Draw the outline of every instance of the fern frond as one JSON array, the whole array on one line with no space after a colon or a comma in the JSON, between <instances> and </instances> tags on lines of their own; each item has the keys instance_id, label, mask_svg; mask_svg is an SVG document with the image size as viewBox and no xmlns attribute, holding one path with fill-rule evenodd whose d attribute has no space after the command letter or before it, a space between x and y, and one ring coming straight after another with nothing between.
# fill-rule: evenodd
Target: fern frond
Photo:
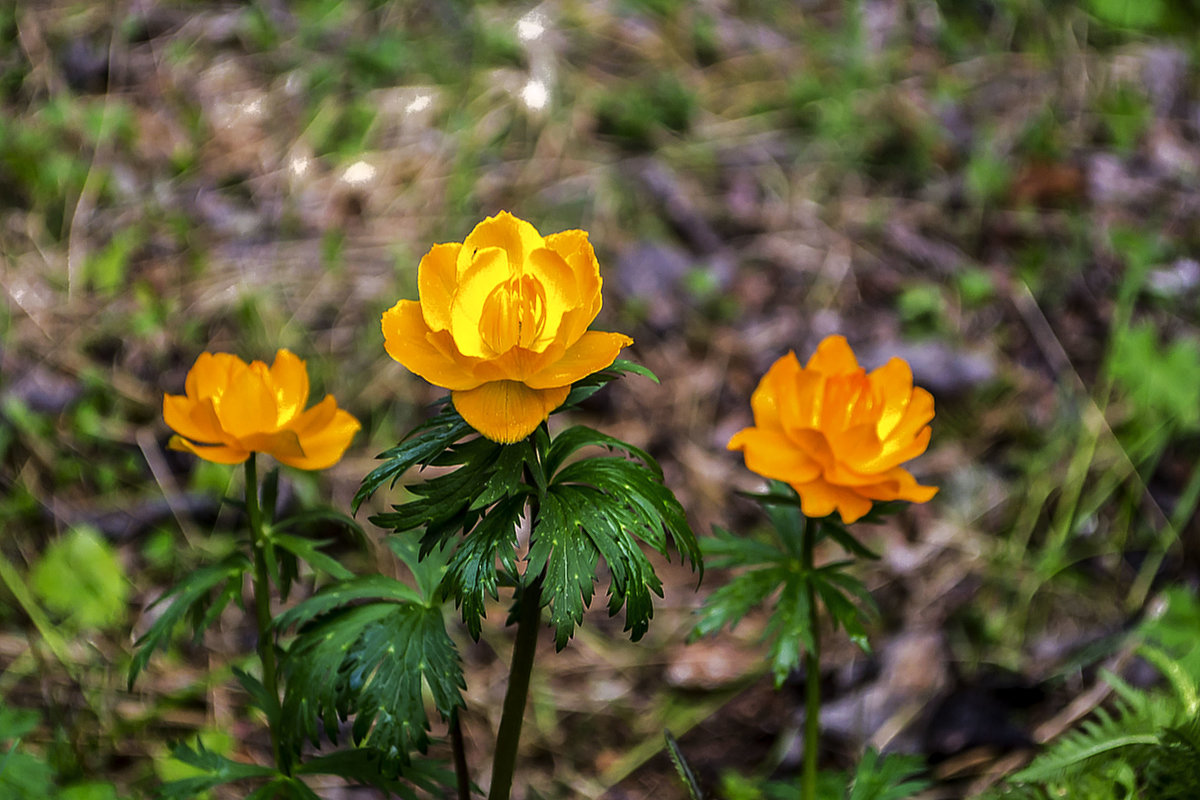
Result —
<instances>
[{"instance_id":1,"label":"fern frond","mask_svg":"<svg viewBox=\"0 0 1200 800\"><path fill-rule=\"evenodd\" d=\"M1082 724L1079 729L1065 734L1023 770L1012 777L1015 781L1028 782L1057 781L1086 771L1102 758L1115 758L1133 763L1145 763L1150 748L1158 743L1160 723L1157 717L1157 704L1147 702L1138 707L1123 698L1116 705L1115 714L1099 707L1092 718Z\"/></svg>"}]
</instances>

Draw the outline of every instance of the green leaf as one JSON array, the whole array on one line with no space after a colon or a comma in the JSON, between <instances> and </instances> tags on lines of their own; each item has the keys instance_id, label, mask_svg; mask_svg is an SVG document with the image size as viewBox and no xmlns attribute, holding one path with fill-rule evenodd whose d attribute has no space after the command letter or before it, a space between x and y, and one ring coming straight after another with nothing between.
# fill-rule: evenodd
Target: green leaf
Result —
<instances>
[{"instance_id":1,"label":"green leaf","mask_svg":"<svg viewBox=\"0 0 1200 800\"><path fill-rule=\"evenodd\" d=\"M650 379L657 383L661 383L656 375L648 369L631 361L618 359L607 368L592 374L574 383L571 390L563 404L551 413L558 413L575 407L584 400L591 396L608 383L627 374L636 374Z\"/></svg>"},{"instance_id":2,"label":"green leaf","mask_svg":"<svg viewBox=\"0 0 1200 800\"><path fill-rule=\"evenodd\" d=\"M1104 22L1117 27L1145 31L1157 30L1163 26L1167 18L1168 5L1166 0L1089 0L1086 4L1090 12Z\"/></svg>"},{"instance_id":3,"label":"green leaf","mask_svg":"<svg viewBox=\"0 0 1200 800\"><path fill-rule=\"evenodd\" d=\"M819 529L823 538L827 536L838 544L847 552L855 556L871 560L878 560L880 556L855 538L840 521L831 516L822 520ZM864 517L864 521L868 518Z\"/></svg>"},{"instance_id":4,"label":"green leaf","mask_svg":"<svg viewBox=\"0 0 1200 800\"><path fill-rule=\"evenodd\" d=\"M181 743L172 749L172 757L200 771L203 774L168 782L159 789L159 796L167 800L192 800L200 793L217 786L241 780L277 776L276 769L238 762L208 750L198 738L195 748Z\"/></svg>"},{"instance_id":5,"label":"green leaf","mask_svg":"<svg viewBox=\"0 0 1200 800\"><path fill-rule=\"evenodd\" d=\"M1169 346L1159 346L1159 334L1153 323L1143 323L1115 333L1108 367L1112 375L1128 396L1138 414L1165 421L1184 430L1193 431L1200 427L1200 340L1186 337L1173 340Z\"/></svg>"},{"instance_id":6,"label":"green leaf","mask_svg":"<svg viewBox=\"0 0 1200 800\"><path fill-rule=\"evenodd\" d=\"M726 569L733 567L745 567L779 563L786 560L789 555L780 551L777 545L746 536L739 536L718 526L714 526L712 537L705 537L698 542L707 568Z\"/></svg>"},{"instance_id":7,"label":"green leaf","mask_svg":"<svg viewBox=\"0 0 1200 800\"><path fill-rule=\"evenodd\" d=\"M661 475L644 464L616 457L596 457L568 464L555 474L541 504L532 534L527 575L546 573L542 597L550 608L559 650L567 643L590 601L599 557L603 557L611 575L608 610L612 616L625 607L625 629L636 642L645 632L653 613L651 594L662 595L661 583L638 543L642 541L666 556L668 539L694 566L702 568L701 554L680 504L661 482ZM604 437L584 437L572 434L570 445L583 440L602 441Z\"/></svg>"},{"instance_id":8,"label":"green leaf","mask_svg":"<svg viewBox=\"0 0 1200 800\"><path fill-rule=\"evenodd\" d=\"M271 542L278 547L290 553L309 564L313 568L325 573L338 580L346 580L354 577L352 573L333 558L320 551L321 547L331 543L331 540L313 541L281 533L276 529L270 533Z\"/></svg>"},{"instance_id":9,"label":"green leaf","mask_svg":"<svg viewBox=\"0 0 1200 800\"><path fill-rule=\"evenodd\" d=\"M427 465L453 443L471 434L473 430L454 409L447 397L440 401L443 407L440 413L412 431L404 441L378 456L386 462L375 469L365 477L352 502L353 512L381 486L386 483L393 485L409 469L418 465Z\"/></svg>"},{"instance_id":10,"label":"green leaf","mask_svg":"<svg viewBox=\"0 0 1200 800\"><path fill-rule=\"evenodd\" d=\"M316 523L332 523L346 528L353 536L356 541L363 543L367 541L366 533L353 517L331 509L323 508L317 508L298 513L272 524L272 531L281 532L296 527L310 525Z\"/></svg>"},{"instance_id":11,"label":"green leaf","mask_svg":"<svg viewBox=\"0 0 1200 800\"><path fill-rule=\"evenodd\" d=\"M81 783L77 783L60 790L55 800L119 800L116 787L107 782L87 781Z\"/></svg>"},{"instance_id":12,"label":"green leaf","mask_svg":"<svg viewBox=\"0 0 1200 800\"><path fill-rule=\"evenodd\" d=\"M709 595L700 611L698 620L691 635L692 639L715 633L725 627L732 629L753 609L766 603L786 580L786 568L779 565L749 570L734 576L725 584Z\"/></svg>"},{"instance_id":13,"label":"green leaf","mask_svg":"<svg viewBox=\"0 0 1200 800\"><path fill-rule=\"evenodd\" d=\"M861 758L852 779L848 800L904 800L930 787L933 783L919 775L926 769L923 759L918 756L898 754L889 754L881 758L875 750L868 748Z\"/></svg>"},{"instance_id":14,"label":"green leaf","mask_svg":"<svg viewBox=\"0 0 1200 800\"><path fill-rule=\"evenodd\" d=\"M1078 728L1061 736L1028 766L1011 777L1015 782L1039 782L1063 778L1079 773L1090 763L1102 758L1111 758L1116 751L1156 745L1158 741L1157 732L1163 722L1150 703L1139 707L1123 700L1115 706L1115 714L1102 707L1097 708L1093 715Z\"/></svg>"},{"instance_id":15,"label":"green leaf","mask_svg":"<svg viewBox=\"0 0 1200 800\"><path fill-rule=\"evenodd\" d=\"M448 562L442 586L445 593L454 597L461 610L463 619L472 638L477 640L481 631L481 619L486 615L486 599L498 597L498 573L495 565L498 558L505 573L515 576L517 572L515 550L517 543L517 526L526 506L526 499L523 495L508 498L496 504L470 532L454 551Z\"/></svg>"},{"instance_id":16,"label":"green leaf","mask_svg":"<svg viewBox=\"0 0 1200 800\"><path fill-rule=\"evenodd\" d=\"M676 739L669 730L664 730L664 737L668 753L681 780L687 789L691 800L702 800L703 794L694 773L683 754Z\"/></svg>"},{"instance_id":17,"label":"green leaf","mask_svg":"<svg viewBox=\"0 0 1200 800\"><path fill-rule=\"evenodd\" d=\"M311 775L334 775L381 789L409 800L418 800L418 796L412 787L417 787L428 795L437 796L449 796L448 787L452 786L455 779L454 774L443 767L440 762L429 759L414 760L407 765L399 765L387 758L379 749L370 746L339 750L325 755L307 759L294 770L296 774Z\"/></svg>"},{"instance_id":18,"label":"green leaf","mask_svg":"<svg viewBox=\"0 0 1200 800\"><path fill-rule=\"evenodd\" d=\"M40 722L40 716L38 712L30 710L20 709L6 705L0 705L0 743L21 738L35 729Z\"/></svg>"},{"instance_id":19,"label":"green leaf","mask_svg":"<svg viewBox=\"0 0 1200 800\"><path fill-rule=\"evenodd\" d=\"M262 711L272 718L278 705L278 699L272 699L260 680L237 667L233 667L232 672L235 678L250 698L249 705Z\"/></svg>"},{"instance_id":20,"label":"green leaf","mask_svg":"<svg viewBox=\"0 0 1200 800\"><path fill-rule=\"evenodd\" d=\"M802 653L813 650L814 644L813 633L811 625L811 605L809 601L805 574L793 571L787 574L764 634L769 641L769 659L776 687L780 687L789 674L799 668Z\"/></svg>"},{"instance_id":21,"label":"green leaf","mask_svg":"<svg viewBox=\"0 0 1200 800\"><path fill-rule=\"evenodd\" d=\"M642 464L624 459L604 457L588 459L570 464L557 473L552 480L552 485L589 485L604 493L614 503L629 509L637 523L635 531L638 538L655 548L661 554L667 557L666 535L683 557L703 574L702 556L683 509L671 491L662 483L658 473Z\"/></svg>"},{"instance_id":22,"label":"green leaf","mask_svg":"<svg viewBox=\"0 0 1200 800\"><path fill-rule=\"evenodd\" d=\"M19 741L4 749L0 759L0 796L14 800L40 800L52 796L54 772L48 764L28 753L18 750Z\"/></svg>"},{"instance_id":23,"label":"green leaf","mask_svg":"<svg viewBox=\"0 0 1200 800\"><path fill-rule=\"evenodd\" d=\"M521 483L525 467L533 457L528 441L507 445L500 445L479 437L449 448L430 462L437 466L458 466L455 470L406 488L419 498L393 507L394 511L370 517L374 524L400 532L423 527L422 552L426 552L446 542L458 533L470 530L490 505L505 497L525 496L532 492L531 488Z\"/></svg>"},{"instance_id":24,"label":"green leaf","mask_svg":"<svg viewBox=\"0 0 1200 800\"><path fill-rule=\"evenodd\" d=\"M209 610L210 604L205 603L213 589L228 581L240 589L242 576L250 567L250 562L243 554L234 553L219 563L194 571L150 607L169 601L170 605L155 621L150 628L134 645L139 648L131 661L128 677L128 686L131 690L139 672L144 669L154 651L167 645L175 627L189 614L198 622L193 636L199 637L215 615L202 613ZM227 597L229 592L224 592L218 597Z\"/></svg>"},{"instance_id":25,"label":"green leaf","mask_svg":"<svg viewBox=\"0 0 1200 800\"><path fill-rule=\"evenodd\" d=\"M482 491L470 503L468 508L471 512L483 509L505 498L528 492L528 487L522 486L522 480L526 466L536 470L536 461L530 441L526 439L509 445L499 447L499 453L494 456L495 462L488 468ZM477 457L482 461L492 457L491 447L489 451Z\"/></svg>"},{"instance_id":26,"label":"green leaf","mask_svg":"<svg viewBox=\"0 0 1200 800\"><path fill-rule=\"evenodd\" d=\"M835 562L807 571L800 560L776 548L749 540L741 540L721 530L715 540L717 549L723 556L722 565L739 565L751 563L754 567L736 575L709 596L702 608L690 638L712 634L727 626L732 629L754 608L765 606L772 611L764 636L769 643L769 659L777 686L799 665L802 653L813 646L809 585L825 605L836 626L843 627L858 646L869 652L862 608L874 609L874 602L860 580L843 572L852 561ZM713 539L705 539L706 550L712 546Z\"/></svg>"},{"instance_id":27,"label":"green leaf","mask_svg":"<svg viewBox=\"0 0 1200 800\"><path fill-rule=\"evenodd\" d=\"M320 616L340 607L364 601L406 603L424 606L430 605L415 590L402 582L386 576L377 574L355 577L325 587L309 598L277 616L273 626L278 630L285 630L294 626L303 626Z\"/></svg>"},{"instance_id":28,"label":"green leaf","mask_svg":"<svg viewBox=\"0 0 1200 800\"><path fill-rule=\"evenodd\" d=\"M319 745L321 722L327 737L336 743L340 721L353 719L352 736L356 745L368 744L380 750L388 760L407 764L410 751L427 749L430 723L426 714L423 691L426 685L440 714L445 718L463 703L461 692L465 685L457 650L445 630L441 609L411 603L376 602L336 609L320 616L302 628L284 656L282 667L286 680L281 729L293 736L292 746L297 752L305 738Z\"/></svg>"},{"instance_id":29,"label":"green leaf","mask_svg":"<svg viewBox=\"0 0 1200 800\"><path fill-rule=\"evenodd\" d=\"M422 555L419 540L415 535L400 534L387 537L386 542L389 548L408 568L417 584L419 601L431 606L436 600L435 596L448 568L447 565L453 550L447 546L440 546Z\"/></svg>"},{"instance_id":30,"label":"green leaf","mask_svg":"<svg viewBox=\"0 0 1200 800\"><path fill-rule=\"evenodd\" d=\"M71 530L63 537L53 541L31 570L30 587L47 608L63 616L71 625L83 629L108 628L124 619L130 584L113 550L97 531L83 525Z\"/></svg>"},{"instance_id":31,"label":"green leaf","mask_svg":"<svg viewBox=\"0 0 1200 800\"><path fill-rule=\"evenodd\" d=\"M661 481L662 477L661 470L653 458L643 450L623 441L599 432L585 426L573 426L562 431L555 436L549 447L545 463L545 471L550 477L558 472L567 458L582 448L589 446L597 446L612 450L621 450L640 461Z\"/></svg>"},{"instance_id":32,"label":"green leaf","mask_svg":"<svg viewBox=\"0 0 1200 800\"><path fill-rule=\"evenodd\" d=\"M555 628L556 648L560 650L566 645L576 625L581 623L585 607L590 605L599 551L565 507L570 503L561 496L562 490L551 489L543 500L536 527L532 535L526 575L543 575L543 599L550 609L550 622Z\"/></svg>"}]
</instances>

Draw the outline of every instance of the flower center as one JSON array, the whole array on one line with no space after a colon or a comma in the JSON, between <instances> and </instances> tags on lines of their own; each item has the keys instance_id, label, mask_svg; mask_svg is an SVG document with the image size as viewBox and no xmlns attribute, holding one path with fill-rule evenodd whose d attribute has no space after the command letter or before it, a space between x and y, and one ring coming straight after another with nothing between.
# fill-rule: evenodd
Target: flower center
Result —
<instances>
[{"instance_id":1,"label":"flower center","mask_svg":"<svg viewBox=\"0 0 1200 800\"><path fill-rule=\"evenodd\" d=\"M547 312L545 291L540 282L530 275L516 275L495 287L490 293L484 303L481 314L479 332L484 344L496 354L501 354L516 346L529 349L539 337L545 327Z\"/></svg>"},{"instance_id":2,"label":"flower center","mask_svg":"<svg viewBox=\"0 0 1200 800\"><path fill-rule=\"evenodd\" d=\"M865 424L877 423L879 415L875 396L865 371L861 368L854 372L842 375L832 376L827 380L822 412L822 428L828 431L843 430Z\"/></svg>"}]
</instances>

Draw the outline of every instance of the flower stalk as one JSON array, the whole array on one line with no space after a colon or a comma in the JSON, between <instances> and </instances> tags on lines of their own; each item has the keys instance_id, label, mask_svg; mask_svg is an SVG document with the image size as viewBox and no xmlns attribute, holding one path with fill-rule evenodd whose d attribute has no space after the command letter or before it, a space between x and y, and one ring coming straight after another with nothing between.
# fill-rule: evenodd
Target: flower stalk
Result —
<instances>
[{"instance_id":1,"label":"flower stalk","mask_svg":"<svg viewBox=\"0 0 1200 800\"><path fill-rule=\"evenodd\" d=\"M451 714L448 726L449 730L456 783L457 800L470 800L471 784L465 751L465 745L460 714L457 709Z\"/></svg>"},{"instance_id":2,"label":"flower stalk","mask_svg":"<svg viewBox=\"0 0 1200 800\"><path fill-rule=\"evenodd\" d=\"M542 579L540 576L522 590L519 598L518 624L509 677L493 761L492 782L488 800L508 800L513 782L521 732L541 618Z\"/></svg>"},{"instance_id":3,"label":"flower stalk","mask_svg":"<svg viewBox=\"0 0 1200 800\"><path fill-rule=\"evenodd\" d=\"M253 587L258 639L258 652L262 668L262 679L268 702L272 704L272 708L264 709L268 716L273 758L276 765L286 773L287 769L281 757L281 750L275 722L279 715L279 694L276 657L271 633L270 584L267 566L269 549L271 545L264 528L258 496L259 491L255 453L251 453L245 463L245 482L246 508L250 529L254 564Z\"/></svg>"},{"instance_id":4,"label":"flower stalk","mask_svg":"<svg viewBox=\"0 0 1200 800\"><path fill-rule=\"evenodd\" d=\"M820 708L820 633L815 582L810 580L805 583L809 613L808 622L811 634L811 646L807 649L806 663L805 724L802 795L803 800L815 800L816 796ZM805 518L802 536L802 569L811 576L814 567L814 546L818 534L819 522L810 518Z\"/></svg>"}]
</instances>

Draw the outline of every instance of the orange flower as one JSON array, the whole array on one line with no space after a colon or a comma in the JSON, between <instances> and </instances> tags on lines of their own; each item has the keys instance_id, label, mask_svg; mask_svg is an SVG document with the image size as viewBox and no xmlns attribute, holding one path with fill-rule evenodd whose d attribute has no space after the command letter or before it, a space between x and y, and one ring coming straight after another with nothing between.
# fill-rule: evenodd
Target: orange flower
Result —
<instances>
[{"instance_id":1,"label":"orange flower","mask_svg":"<svg viewBox=\"0 0 1200 800\"><path fill-rule=\"evenodd\" d=\"M821 518L837 510L845 523L854 522L869 511L873 501L903 500L925 503L938 491L935 487L921 486L900 464L925 452L932 433L927 423L934 417L933 398L926 390L913 386L910 365L897 357L870 373L861 368L843 336L826 337L803 369L792 351L774 363L762 379L751 398L755 425L733 435L728 448L743 451L747 468L765 477L787 482L799 493L803 513L810 518Z\"/></svg>"},{"instance_id":2,"label":"orange flower","mask_svg":"<svg viewBox=\"0 0 1200 800\"><path fill-rule=\"evenodd\" d=\"M351 414L338 408L332 394L305 411L310 388L305 363L286 349L280 349L271 367L260 361L248 364L233 354L202 352L186 377L184 396L164 394L163 413L166 423L180 435L171 437L169 448L190 452L204 459L219 463L234 464L246 461L252 452L265 452L284 464L306 470L326 469L341 458L360 424Z\"/></svg>"},{"instance_id":3,"label":"orange flower","mask_svg":"<svg viewBox=\"0 0 1200 800\"><path fill-rule=\"evenodd\" d=\"M572 383L611 365L630 338L622 334L586 330L601 309L601 280L598 263L585 231L571 230L542 237L532 225L504 211L479 223L463 243L436 244L421 260L418 270L419 301L401 300L382 316L385 349L395 360L433 384L450 390L455 409L472 427L494 442L509 443L525 438L566 399Z\"/></svg>"}]
</instances>

